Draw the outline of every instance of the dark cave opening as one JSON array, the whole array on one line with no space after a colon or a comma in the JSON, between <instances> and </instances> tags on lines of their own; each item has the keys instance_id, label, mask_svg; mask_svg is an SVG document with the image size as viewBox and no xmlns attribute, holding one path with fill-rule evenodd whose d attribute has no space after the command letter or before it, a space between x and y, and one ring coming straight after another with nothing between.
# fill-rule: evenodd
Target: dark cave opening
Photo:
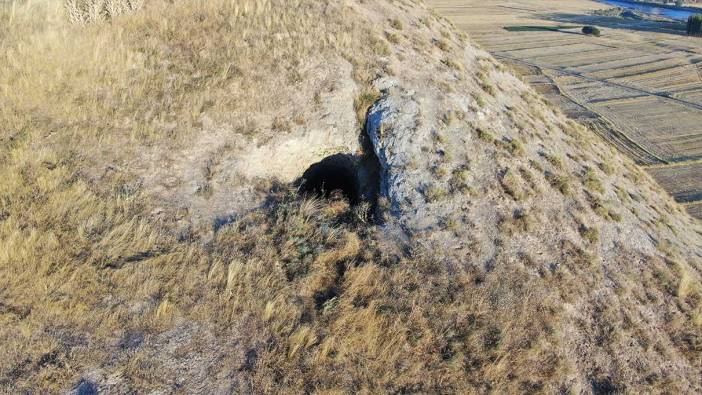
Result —
<instances>
[{"instance_id":1,"label":"dark cave opening","mask_svg":"<svg viewBox=\"0 0 702 395\"><path fill-rule=\"evenodd\" d=\"M371 221L380 224L384 222L379 205L379 196L381 189L381 165L378 157L375 152L371 141L364 128L359 137L359 143L362 149L357 155L339 153L327 157L318 162L311 165L295 183L300 196L313 196L326 199L340 197L346 199L352 207L361 205L368 215Z\"/></svg>"},{"instance_id":2,"label":"dark cave opening","mask_svg":"<svg viewBox=\"0 0 702 395\"><path fill-rule=\"evenodd\" d=\"M353 205L357 204L363 199L358 171L358 161L354 156L345 154L337 154L325 158L321 161L310 166L303 174L299 182L298 180L300 193L304 195L314 195L318 197L327 198L331 197L339 193Z\"/></svg>"},{"instance_id":3,"label":"dark cave opening","mask_svg":"<svg viewBox=\"0 0 702 395\"><path fill-rule=\"evenodd\" d=\"M378 211L378 197L380 189L380 163L367 138L362 137L361 144L363 148L362 153L355 155L341 153L329 156L318 162L311 165L296 182L299 192L301 196L313 196L326 199L340 197L346 199L352 207L362 204L367 204L368 212L373 220L378 222L380 217Z\"/></svg>"}]
</instances>

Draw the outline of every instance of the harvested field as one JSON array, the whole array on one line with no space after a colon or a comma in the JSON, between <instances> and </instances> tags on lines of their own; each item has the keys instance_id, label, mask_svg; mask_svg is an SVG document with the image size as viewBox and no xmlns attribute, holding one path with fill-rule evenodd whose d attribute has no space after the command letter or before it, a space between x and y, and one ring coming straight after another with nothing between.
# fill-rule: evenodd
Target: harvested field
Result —
<instances>
[{"instance_id":1,"label":"harvested field","mask_svg":"<svg viewBox=\"0 0 702 395\"><path fill-rule=\"evenodd\" d=\"M679 166L671 166L647 169L661 185L674 196L677 201L687 203L702 201L702 191L700 191L698 179L702 173L702 162Z\"/></svg>"},{"instance_id":2,"label":"harvested field","mask_svg":"<svg viewBox=\"0 0 702 395\"><path fill-rule=\"evenodd\" d=\"M683 24L593 15L591 11L608 8L603 4L585 0L558 1L558 9L554 11L553 2L520 0L507 2L483 2L475 0L434 0L429 2L500 60L509 65L549 100L572 118L585 124L649 170L662 186L698 218L702 218L698 205L693 203L702 200L702 170L697 162L702 158L702 40L685 36ZM603 31L602 37L593 37L581 34L574 26L595 25ZM658 167L669 164L677 164L673 167Z\"/></svg>"},{"instance_id":3,"label":"harvested field","mask_svg":"<svg viewBox=\"0 0 702 395\"><path fill-rule=\"evenodd\" d=\"M702 203L696 203L692 204L686 205L686 207L689 213L694 216L698 218L702 218Z\"/></svg>"}]
</instances>

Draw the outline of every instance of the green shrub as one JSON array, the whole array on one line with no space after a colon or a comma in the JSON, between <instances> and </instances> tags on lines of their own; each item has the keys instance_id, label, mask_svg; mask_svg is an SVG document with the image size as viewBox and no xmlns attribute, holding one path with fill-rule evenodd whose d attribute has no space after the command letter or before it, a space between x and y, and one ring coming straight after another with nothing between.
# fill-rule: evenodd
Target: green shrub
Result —
<instances>
[{"instance_id":1,"label":"green shrub","mask_svg":"<svg viewBox=\"0 0 702 395\"><path fill-rule=\"evenodd\" d=\"M487 142L493 142L495 138L492 134L488 132L481 128L477 128L476 130L478 138Z\"/></svg>"},{"instance_id":2,"label":"green shrub","mask_svg":"<svg viewBox=\"0 0 702 395\"><path fill-rule=\"evenodd\" d=\"M563 195L568 196L571 194L570 180L568 176L564 175L558 175L551 173L546 174L547 181L551 184L551 186L560 191Z\"/></svg>"},{"instance_id":3,"label":"green shrub","mask_svg":"<svg viewBox=\"0 0 702 395\"><path fill-rule=\"evenodd\" d=\"M426 190L424 194L425 198L428 203L435 202L439 201L443 199L448 195L447 191L441 188L437 187L431 187Z\"/></svg>"},{"instance_id":4,"label":"green shrub","mask_svg":"<svg viewBox=\"0 0 702 395\"><path fill-rule=\"evenodd\" d=\"M601 182L598 178L596 174L593 169L589 169L585 172L585 176L584 184L588 191L593 192L604 193L604 188Z\"/></svg>"},{"instance_id":5,"label":"green shrub","mask_svg":"<svg viewBox=\"0 0 702 395\"><path fill-rule=\"evenodd\" d=\"M591 243L595 243L599 241L599 233L598 229L592 227L588 227L584 225L582 225L579 230L581 234L582 237L586 240Z\"/></svg>"},{"instance_id":6,"label":"green shrub","mask_svg":"<svg viewBox=\"0 0 702 395\"><path fill-rule=\"evenodd\" d=\"M354 106L359 123L362 127L365 126L366 118L367 113L370 107L381 97L380 92L372 89L368 89L363 92L356 97L354 101Z\"/></svg>"},{"instance_id":7,"label":"green shrub","mask_svg":"<svg viewBox=\"0 0 702 395\"><path fill-rule=\"evenodd\" d=\"M582 33L588 35L592 35L598 37L602 34L601 33L599 29L597 27L593 26L586 26L582 28Z\"/></svg>"},{"instance_id":8,"label":"green shrub","mask_svg":"<svg viewBox=\"0 0 702 395\"><path fill-rule=\"evenodd\" d=\"M702 35L702 14L691 15L688 19L687 26L687 35L694 35L698 36Z\"/></svg>"}]
</instances>

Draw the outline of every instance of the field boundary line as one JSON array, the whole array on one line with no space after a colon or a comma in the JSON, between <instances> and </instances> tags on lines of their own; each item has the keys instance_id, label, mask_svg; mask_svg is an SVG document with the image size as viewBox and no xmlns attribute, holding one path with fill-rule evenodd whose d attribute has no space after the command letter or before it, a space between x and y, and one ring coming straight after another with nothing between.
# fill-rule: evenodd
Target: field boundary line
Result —
<instances>
[{"instance_id":1,"label":"field boundary line","mask_svg":"<svg viewBox=\"0 0 702 395\"><path fill-rule=\"evenodd\" d=\"M641 165L642 168L647 169L662 169L669 168L682 167L699 164L702 164L702 158L698 159L688 160L687 161L671 162L659 164Z\"/></svg>"},{"instance_id":2,"label":"field boundary line","mask_svg":"<svg viewBox=\"0 0 702 395\"><path fill-rule=\"evenodd\" d=\"M603 123L612 135L621 139L623 144L628 144L631 149L631 153L627 154L636 160L638 156L642 160L649 156L653 161L657 161L661 164L667 164L668 162L631 139L626 133L622 131L609 119L600 113L580 102L563 90L556 82L553 78L544 72L544 67L528 62L508 57L504 57L510 60L522 63L535 68L544 76L549 79L552 85L557 89L558 93L567 99L591 112ZM609 138L598 130L592 130L597 134L626 154L626 151L619 147L613 139ZM637 150L643 154L633 155ZM500 57L498 54L494 56ZM559 70L551 70L557 72ZM547 66L545 69L549 69Z\"/></svg>"},{"instance_id":3,"label":"field boundary line","mask_svg":"<svg viewBox=\"0 0 702 395\"><path fill-rule=\"evenodd\" d=\"M617 87L622 89L629 90L648 95L675 102L694 109L702 110L702 105L685 100L679 99L665 94L648 91L644 89L620 83L609 81L605 79L600 79L586 76L581 73L565 70L564 69L551 66L539 65L535 63L505 55L493 53L493 56L497 58L502 58L531 65L542 69L546 69L566 75L579 78L591 82L597 82Z\"/></svg>"}]
</instances>

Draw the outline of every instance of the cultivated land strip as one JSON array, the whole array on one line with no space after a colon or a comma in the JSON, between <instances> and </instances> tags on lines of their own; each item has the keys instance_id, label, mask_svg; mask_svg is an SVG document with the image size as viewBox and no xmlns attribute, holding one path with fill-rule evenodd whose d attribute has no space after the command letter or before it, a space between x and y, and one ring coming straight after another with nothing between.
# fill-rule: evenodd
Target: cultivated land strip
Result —
<instances>
[{"instance_id":1,"label":"cultivated land strip","mask_svg":"<svg viewBox=\"0 0 702 395\"><path fill-rule=\"evenodd\" d=\"M589 14L591 10L607 8L606 5L585 0L560 1L556 10L552 2L519 0L508 2L485 3L474 0L437 0L429 2L499 59L526 73L524 78L571 117L587 125L646 168L670 194L686 206L693 215L702 218L702 211L697 203L702 199L702 173L699 166L702 153L702 40L683 36L675 24L632 20L615 17L600 17ZM580 34L578 29L561 30L537 29L507 31L504 27L581 25L592 24L602 27L603 37L595 38Z\"/></svg>"}]
</instances>

